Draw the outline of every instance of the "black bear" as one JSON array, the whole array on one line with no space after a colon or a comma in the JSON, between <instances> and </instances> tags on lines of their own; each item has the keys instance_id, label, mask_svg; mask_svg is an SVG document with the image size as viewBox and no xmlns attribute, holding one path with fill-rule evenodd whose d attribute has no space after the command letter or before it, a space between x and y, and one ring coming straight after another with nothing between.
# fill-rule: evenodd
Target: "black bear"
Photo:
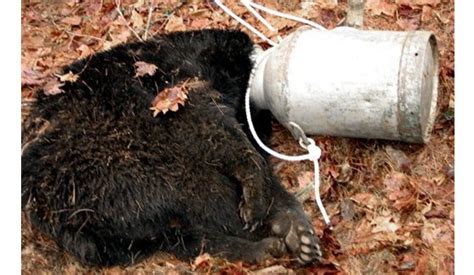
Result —
<instances>
[{"instance_id":1,"label":"black bear","mask_svg":"<svg viewBox=\"0 0 474 275\"><path fill-rule=\"evenodd\" d=\"M315 263L321 256L319 242L299 202L284 189L272 173L265 155L258 149L249 133L244 110L244 97L252 65L251 55L255 46L247 35L239 31L205 30L173 33L154 37L148 41L125 44L77 62L63 69L78 76L77 81L65 83L62 94L50 95L38 91L36 104L22 127L22 207L33 225L56 241L59 246L87 265L105 266L130 264L155 251L170 252L183 259L190 259L204 252L219 257L253 263L289 253L293 259L301 264ZM158 92L190 78L199 78L204 84L189 91L186 105L178 110L154 117L149 108ZM271 132L271 113L253 110L255 123L259 133L267 142ZM134 64L139 60L157 66L156 73L137 77Z\"/></svg>"}]
</instances>

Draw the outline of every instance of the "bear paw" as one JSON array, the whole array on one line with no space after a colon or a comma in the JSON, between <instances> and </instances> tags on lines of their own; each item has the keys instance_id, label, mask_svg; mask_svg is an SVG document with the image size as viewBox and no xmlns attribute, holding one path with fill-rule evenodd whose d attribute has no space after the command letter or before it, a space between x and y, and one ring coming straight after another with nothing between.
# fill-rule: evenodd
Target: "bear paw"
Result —
<instances>
[{"instance_id":1,"label":"bear paw","mask_svg":"<svg viewBox=\"0 0 474 275\"><path fill-rule=\"evenodd\" d=\"M282 257L285 253L286 249L284 242L281 239L273 237L269 237L257 242L256 242L254 247L248 251L245 251L244 255L245 261L254 264L263 262L270 259Z\"/></svg>"},{"instance_id":2,"label":"bear paw","mask_svg":"<svg viewBox=\"0 0 474 275\"><path fill-rule=\"evenodd\" d=\"M299 264L305 265L317 261L322 257L322 253L319 241L315 234L308 220L304 217L295 213L288 212L277 216L271 223L271 229L273 234L282 238L286 246L295 259L297 260Z\"/></svg>"}]
</instances>

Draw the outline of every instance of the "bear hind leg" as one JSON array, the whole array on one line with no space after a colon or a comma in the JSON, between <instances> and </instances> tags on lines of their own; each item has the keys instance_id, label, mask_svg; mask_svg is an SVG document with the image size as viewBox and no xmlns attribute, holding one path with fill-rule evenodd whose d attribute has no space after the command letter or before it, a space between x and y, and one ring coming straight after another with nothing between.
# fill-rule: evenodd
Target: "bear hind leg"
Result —
<instances>
[{"instance_id":1,"label":"bear hind leg","mask_svg":"<svg viewBox=\"0 0 474 275\"><path fill-rule=\"evenodd\" d=\"M253 241L238 237L225 234L221 232L195 232L192 237L192 242L188 237L185 241L185 245L177 245L170 250L179 257L190 259L197 256L202 253L208 253L214 257L224 258L230 261L242 261L253 264L262 262L267 259L278 258L282 256L286 253L286 248L284 243L280 238L272 237L268 237L258 241Z\"/></svg>"}]
</instances>

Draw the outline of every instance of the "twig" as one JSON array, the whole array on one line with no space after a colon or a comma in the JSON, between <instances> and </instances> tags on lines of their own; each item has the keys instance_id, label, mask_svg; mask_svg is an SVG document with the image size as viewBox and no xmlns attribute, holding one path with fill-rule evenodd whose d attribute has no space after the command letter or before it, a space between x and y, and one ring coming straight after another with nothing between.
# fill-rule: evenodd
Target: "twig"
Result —
<instances>
[{"instance_id":1,"label":"twig","mask_svg":"<svg viewBox=\"0 0 474 275\"><path fill-rule=\"evenodd\" d=\"M447 24L449 23L449 19L443 19L439 13L433 10L433 14L434 13L436 18L443 24Z\"/></svg>"},{"instance_id":2,"label":"twig","mask_svg":"<svg viewBox=\"0 0 474 275\"><path fill-rule=\"evenodd\" d=\"M175 12L174 11L168 15L164 16L166 17L164 21L158 28L158 30L162 30L162 28L164 28L169 21L172 15L174 15Z\"/></svg>"},{"instance_id":3,"label":"twig","mask_svg":"<svg viewBox=\"0 0 474 275\"><path fill-rule=\"evenodd\" d=\"M139 41L143 41L143 39L137 34L133 28L129 26L129 25L120 8L120 0L115 0L116 8L116 9L120 16L124 21L127 24L125 24L129 29L135 36Z\"/></svg>"},{"instance_id":4,"label":"twig","mask_svg":"<svg viewBox=\"0 0 474 275\"><path fill-rule=\"evenodd\" d=\"M152 13L154 9L154 5L153 5L151 0L149 0L149 4L148 15L146 27L144 35L144 40L146 40L148 36L148 33L150 26L151 21Z\"/></svg>"}]
</instances>

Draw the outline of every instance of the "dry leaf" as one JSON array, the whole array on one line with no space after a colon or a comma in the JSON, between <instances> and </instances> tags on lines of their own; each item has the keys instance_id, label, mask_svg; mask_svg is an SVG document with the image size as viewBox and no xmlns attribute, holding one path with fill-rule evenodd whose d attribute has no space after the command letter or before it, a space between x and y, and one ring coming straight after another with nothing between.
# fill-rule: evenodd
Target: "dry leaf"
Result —
<instances>
[{"instance_id":1,"label":"dry leaf","mask_svg":"<svg viewBox=\"0 0 474 275\"><path fill-rule=\"evenodd\" d=\"M179 109L179 105L184 106L185 102L188 98L187 95L190 89L199 89L208 85L210 83L195 78L193 79L188 79L172 87L166 88L159 92L157 96L153 100L151 109L153 112L153 116L155 116L162 112L164 114L169 111L175 112Z\"/></svg>"},{"instance_id":2,"label":"dry leaf","mask_svg":"<svg viewBox=\"0 0 474 275\"><path fill-rule=\"evenodd\" d=\"M306 171L297 176L298 187L304 187L308 185L312 185L312 184L314 181L314 172L312 171Z\"/></svg>"},{"instance_id":3,"label":"dry leaf","mask_svg":"<svg viewBox=\"0 0 474 275\"><path fill-rule=\"evenodd\" d=\"M349 182L352 176L352 169L351 165L347 162L346 161L339 165L338 166L339 170L336 176L332 174L331 174L337 182L341 183L345 183Z\"/></svg>"},{"instance_id":4,"label":"dry leaf","mask_svg":"<svg viewBox=\"0 0 474 275\"><path fill-rule=\"evenodd\" d=\"M171 15L168 20L168 22L165 27L165 29L167 32L180 31L184 31L186 28L185 23L184 25L183 19L182 17L174 16L176 15Z\"/></svg>"},{"instance_id":5,"label":"dry leaf","mask_svg":"<svg viewBox=\"0 0 474 275\"><path fill-rule=\"evenodd\" d=\"M417 274L427 274L426 270L427 271L430 258L426 255L422 255L424 256L421 256L417 263L416 269L415 270L413 274L419 275ZM452 274L454 274L453 272Z\"/></svg>"},{"instance_id":6,"label":"dry leaf","mask_svg":"<svg viewBox=\"0 0 474 275\"><path fill-rule=\"evenodd\" d=\"M104 44L103 49L107 50L116 45L127 42L132 34L128 27L122 24L120 20L114 20L108 30L109 36L111 39L111 41L108 40L104 42Z\"/></svg>"},{"instance_id":7,"label":"dry leaf","mask_svg":"<svg viewBox=\"0 0 474 275\"><path fill-rule=\"evenodd\" d=\"M79 16L74 16L70 17L67 17L61 20L61 22L67 24L77 26L75 25L80 25L80 24L82 20L83 19Z\"/></svg>"},{"instance_id":8,"label":"dry leaf","mask_svg":"<svg viewBox=\"0 0 474 275\"><path fill-rule=\"evenodd\" d=\"M161 113L165 114L169 111L175 112L179 109L179 105L185 106L184 105L187 98L188 89L185 81L183 84L179 84L170 88L166 88L158 93L158 94L155 98L152 103L152 107L149 109L153 111L153 117Z\"/></svg>"},{"instance_id":9,"label":"dry leaf","mask_svg":"<svg viewBox=\"0 0 474 275\"><path fill-rule=\"evenodd\" d=\"M382 15L382 14L393 17L395 14L397 9L397 5L392 3L389 3L384 0L367 0L365 7L367 8L372 15Z\"/></svg>"},{"instance_id":10,"label":"dry leaf","mask_svg":"<svg viewBox=\"0 0 474 275\"><path fill-rule=\"evenodd\" d=\"M397 24L404 30L407 31L411 31L418 30L420 26L420 20L419 20L415 18L400 18L397 20Z\"/></svg>"},{"instance_id":11,"label":"dry leaf","mask_svg":"<svg viewBox=\"0 0 474 275\"><path fill-rule=\"evenodd\" d=\"M61 83L62 82L76 82L79 76L80 75L74 74L70 71L68 73L61 75L55 75L59 77Z\"/></svg>"},{"instance_id":12,"label":"dry leaf","mask_svg":"<svg viewBox=\"0 0 474 275\"><path fill-rule=\"evenodd\" d=\"M390 174L386 177L384 181L384 185L386 186L388 192L397 191L401 190L403 188L407 185L408 181L408 179L406 175L402 173L397 172L393 172L395 173Z\"/></svg>"},{"instance_id":13,"label":"dry leaf","mask_svg":"<svg viewBox=\"0 0 474 275\"><path fill-rule=\"evenodd\" d=\"M194 270L207 267L210 265L210 261L212 258L207 252L196 257L192 264L192 266L193 270Z\"/></svg>"},{"instance_id":14,"label":"dry leaf","mask_svg":"<svg viewBox=\"0 0 474 275\"><path fill-rule=\"evenodd\" d=\"M273 266L272 266L257 270L255 270L254 274L259 275L263 275L280 274L289 274L289 270L284 267L285 266L279 265L275 265Z\"/></svg>"},{"instance_id":15,"label":"dry leaf","mask_svg":"<svg viewBox=\"0 0 474 275\"><path fill-rule=\"evenodd\" d=\"M32 68L24 67L22 63L21 81L21 85L41 85L45 82L44 75L36 71L31 69Z\"/></svg>"},{"instance_id":16,"label":"dry leaf","mask_svg":"<svg viewBox=\"0 0 474 275\"><path fill-rule=\"evenodd\" d=\"M60 82L59 82L57 78L51 78L46 84L43 89L45 94L49 95L53 95L58 94L63 92L65 91L59 88L65 84Z\"/></svg>"},{"instance_id":17,"label":"dry leaf","mask_svg":"<svg viewBox=\"0 0 474 275\"><path fill-rule=\"evenodd\" d=\"M435 245L440 243L444 243L451 244L454 238L453 234L453 230L450 228L448 223L442 222L445 219L428 219L425 223L421 231L421 237L424 242L429 245ZM435 222L430 222L433 220Z\"/></svg>"},{"instance_id":18,"label":"dry leaf","mask_svg":"<svg viewBox=\"0 0 474 275\"><path fill-rule=\"evenodd\" d=\"M398 210L407 209L414 205L416 203L415 199L416 199L415 195L412 191L410 186L408 177L402 173L395 172L389 175L385 178L384 182L385 188L386 186L385 192L389 200L394 202L393 206Z\"/></svg>"},{"instance_id":19,"label":"dry leaf","mask_svg":"<svg viewBox=\"0 0 474 275\"><path fill-rule=\"evenodd\" d=\"M66 1L66 3L69 7L73 7L80 2L78 1L80 0L70 0Z\"/></svg>"},{"instance_id":20,"label":"dry leaf","mask_svg":"<svg viewBox=\"0 0 474 275\"><path fill-rule=\"evenodd\" d=\"M134 9L132 12L131 19L132 23L135 28L139 29L143 27L144 23L142 16L137 12Z\"/></svg>"},{"instance_id":21,"label":"dry leaf","mask_svg":"<svg viewBox=\"0 0 474 275\"><path fill-rule=\"evenodd\" d=\"M410 5L400 5L398 12L399 14L399 19L398 17L397 23L402 29L407 31L411 31L419 29L421 22L421 11L419 8L415 7L415 8Z\"/></svg>"},{"instance_id":22,"label":"dry leaf","mask_svg":"<svg viewBox=\"0 0 474 275\"><path fill-rule=\"evenodd\" d=\"M212 22L208 19L204 18L202 19L196 19L191 22L190 28L195 29L202 29L211 24Z\"/></svg>"},{"instance_id":23,"label":"dry leaf","mask_svg":"<svg viewBox=\"0 0 474 275\"><path fill-rule=\"evenodd\" d=\"M357 194L351 197L351 200L362 206L364 206L370 209L374 209L378 204L379 203L377 199L373 194L369 193L357 193Z\"/></svg>"},{"instance_id":24,"label":"dry leaf","mask_svg":"<svg viewBox=\"0 0 474 275\"><path fill-rule=\"evenodd\" d=\"M423 6L422 10L421 19L422 22L426 23L431 21L433 17L432 16L432 11L433 9L429 6Z\"/></svg>"},{"instance_id":25,"label":"dry leaf","mask_svg":"<svg viewBox=\"0 0 474 275\"><path fill-rule=\"evenodd\" d=\"M76 49L80 52L79 60L80 59L82 59L93 54L94 52L91 48L84 44L83 44Z\"/></svg>"},{"instance_id":26,"label":"dry leaf","mask_svg":"<svg viewBox=\"0 0 474 275\"><path fill-rule=\"evenodd\" d=\"M139 8L143 6L145 1L143 0L137 0L137 2L132 5L134 8Z\"/></svg>"},{"instance_id":27,"label":"dry leaf","mask_svg":"<svg viewBox=\"0 0 474 275\"><path fill-rule=\"evenodd\" d=\"M385 232L394 232L400 228L400 226L394 222L392 222L392 217L379 216L379 217L374 218L371 223L371 225L376 226L372 229L372 233Z\"/></svg>"},{"instance_id":28,"label":"dry leaf","mask_svg":"<svg viewBox=\"0 0 474 275\"><path fill-rule=\"evenodd\" d=\"M323 9L332 10L336 8L338 4L338 1L336 0L318 0L317 2L321 9Z\"/></svg>"},{"instance_id":29,"label":"dry leaf","mask_svg":"<svg viewBox=\"0 0 474 275\"><path fill-rule=\"evenodd\" d=\"M134 77L141 77L146 75L147 74L151 76L153 76L155 73L158 67L156 65L149 63L147 63L142 61L138 61L133 64L136 66L136 73Z\"/></svg>"}]
</instances>

